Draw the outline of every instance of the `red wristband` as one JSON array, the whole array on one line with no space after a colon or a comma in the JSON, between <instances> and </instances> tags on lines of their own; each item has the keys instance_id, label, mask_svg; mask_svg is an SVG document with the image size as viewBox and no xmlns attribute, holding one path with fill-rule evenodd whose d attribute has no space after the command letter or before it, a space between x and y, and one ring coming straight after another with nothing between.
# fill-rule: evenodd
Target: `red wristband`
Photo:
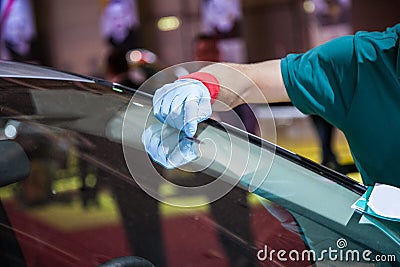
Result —
<instances>
[{"instance_id":1,"label":"red wristband","mask_svg":"<svg viewBox=\"0 0 400 267\"><path fill-rule=\"evenodd\" d=\"M220 86L218 80L212 74L204 72L195 72L181 77L178 79L184 79L186 78L193 79L197 80L201 82L206 86L209 91L211 98L211 104L213 104L216 100L218 96L220 90Z\"/></svg>"}]
</instances>

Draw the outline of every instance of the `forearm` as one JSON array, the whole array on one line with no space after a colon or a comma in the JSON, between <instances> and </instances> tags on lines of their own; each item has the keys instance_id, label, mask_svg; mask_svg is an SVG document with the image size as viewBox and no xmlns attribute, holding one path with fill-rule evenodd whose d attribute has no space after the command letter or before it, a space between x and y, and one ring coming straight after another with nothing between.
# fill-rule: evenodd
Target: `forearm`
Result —
<instances>
[{"instance_id":1,"label":"forearm","mask_svg":"<svg viewBox=\"0 0 400 267\"><path fill-rule=\"evenodd\" d=\"M218 101L223 102L231 108L244 103L262 103L285 102L290 101L285 88L282 77L280 67L280 60L271 60L263 62L251 64L218 63L210 65L200 70L202 71L210 73L216 77L220 85L220 92L218 96ZM221 109L220 105L216 103L217 109Z\"/></svg>"}]
</instances>

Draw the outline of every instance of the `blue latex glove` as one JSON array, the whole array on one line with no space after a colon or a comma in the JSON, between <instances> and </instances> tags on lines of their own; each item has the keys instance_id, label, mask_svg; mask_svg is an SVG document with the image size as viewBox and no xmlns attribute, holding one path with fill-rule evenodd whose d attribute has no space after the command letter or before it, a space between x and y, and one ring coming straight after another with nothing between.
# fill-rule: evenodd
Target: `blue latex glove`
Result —
<instances>
[{"instance_id":1,"label":"blue latex glove","mask_svg":"<svg viewBox=\"0 0 400 267\"><path fill-rule=\"evenodd\" d=\"M153 124L144 131L142 135L142 143L144 144L146 152L148 153L153 160L163 166L164 168L171 169L181 166L197 158L198 154L198 150L196 144L186 137L184 133L176 129L160 124Z\"/></svg>"},{"instance_id":2,"label":"blue latex glove","mask_svg":"<svg viewBox=\"0 0 400 267\"><path fill-rule=\"evenodd\" d=\"M169 84L164 85L155 92L153 99L154 116L163 123L166 123L172 127L182 131L189 137L193 137L196 132L198 123L210 117L212 112L210 100L211 99L210 94L206 86L199 81L192 79L181 79Z\"/></svg>"}]
</instances>

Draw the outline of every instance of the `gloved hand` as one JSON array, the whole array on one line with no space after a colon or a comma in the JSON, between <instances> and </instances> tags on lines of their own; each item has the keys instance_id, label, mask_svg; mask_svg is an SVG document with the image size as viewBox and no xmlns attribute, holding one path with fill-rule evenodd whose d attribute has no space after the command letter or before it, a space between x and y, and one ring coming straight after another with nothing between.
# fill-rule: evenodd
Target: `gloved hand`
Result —
<instances>
[{"instance_id":1,"label":"gloved hand","mask_svg":"<svg viewBox=\"0 0 400 267\"><path fill-rule=\"evenodd\" d=\"M163 166L164 168L171 169L181 166L197 158L199 154L196 144L186 137L184 133L176 129L160 124L153 124L144 131L142 135L142 143L144 144L146 152L148 153L153 160Z\"/></svg>"},{"instance_id":2,"label":"gloved hand","mask_svg":"<svg viewBox=\"0 0 400 267\"><path fill-rule=\"evenodd\" d=\"M163 123L166 123L172 127L182 131L189 137L193 137L196 132L198 123L210 117L212 113L211 104L211 97L208 88L201 82L195 79L185 78L163 86L156 91L153 98L154 116Z\"/></svg>"}]
</instances>

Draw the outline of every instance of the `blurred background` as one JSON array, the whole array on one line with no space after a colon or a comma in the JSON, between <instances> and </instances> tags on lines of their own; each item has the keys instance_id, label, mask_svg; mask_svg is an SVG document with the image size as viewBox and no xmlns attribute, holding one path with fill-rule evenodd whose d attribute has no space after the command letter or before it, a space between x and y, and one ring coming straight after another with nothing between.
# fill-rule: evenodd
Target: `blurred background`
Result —
<instances>
[{"instance_id":1,"label":"blurred background","mask_svg":"<svg viewBox=\"0 0 400 267\"><path fill-rule=\"evenodd\" d=\"M64 70L108 79L133 86L138 86L156 71L175 64L198 59L195 49L197 37L201 36L214 39L218 47L218 57L211 57L211 61L253 62L282 57L289 53L303 52L334 37L353 33L359 30L379 31L400 22L400 0L195 0L31 0L0 0L1 11L0 26L0 59L31 62L49 66ZM332 140L333 158L328 157L329 162L324 164L348 174L353 171L340 169L342 165L353 164L344 136L336 129L327 129L329 137L324 140L324 131L320 124L301 114L289 104L272 107L276 126L278 144L323 164L325 155L322 151ZM263 106L254 107L255 114L261 123L260 128L266 132L272 129L263 129L268 125ZM128 72L130 76L121 79L119 74ZM206 48L205 53L211 53L210 48Z\"/></svg>"},{"instance_id":2,"label":"blurred background","mask_svg":"<svg viewBox=\"0 0 400 267\"><path fill-rule=\"evenodd\" d=\"M128 25L136 30L131 46L138 48L145 48L155 53L163 67L193 59L193 40L201 31L208 31L204 25L204 3L214 1L206 0L123 0L118 1L104 0L1 0L1 22L2 58L11 58L4 47L7 28L16 32L19 24L24 25L27 38L34 42L35 59L44 64L65 70L87 74L100 74L104 71L103 64L110 45L107 39L103 16L110 2L130 2L134 8L121 10L121 16L132 16ZM244 45L242 61L252 62L279 57L291 52L300 52L309 49L315 42L312 35L314 14L318 12L320 3L333 1L293 0L221 0L216 2L227 6L215 12L214 21L222 20L224 12L231 12L240 23L240 28L235 37L241 38ZM358 30L381 30L400 21L400 0L353 0L343 1L337 0L344 5L349 5L349 29L351 33ZM239 5L240 14L231 10L234 2ZM227 32L231 25L225 25Z\"/></svg>"}]
</instances>

